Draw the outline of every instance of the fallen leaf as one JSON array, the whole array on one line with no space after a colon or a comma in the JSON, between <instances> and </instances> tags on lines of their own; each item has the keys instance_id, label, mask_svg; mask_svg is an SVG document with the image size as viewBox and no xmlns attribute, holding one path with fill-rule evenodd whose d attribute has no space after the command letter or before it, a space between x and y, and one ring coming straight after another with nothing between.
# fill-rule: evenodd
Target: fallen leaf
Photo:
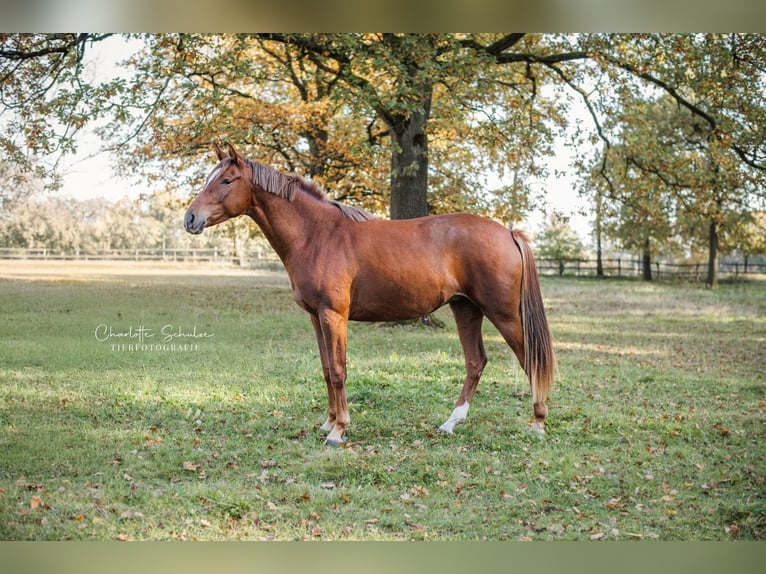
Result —
<instances>
[{"instance_id":1,"label":"fallen leaf","mask_svg":"<svg viewBox=\"0 0 766 574\"><path fill-rule=\"evenodd\" d=\"M200 464L194 463L188 461L184 461L186 462L183 462L183 466L184 470L191 471L196 471L200 466Z\"/></svg>"},{"instance_id":2,"label":"fallen leaf","mask_svg":"<svg viewBox=\"0 0 766 574\"><path fill-rule=\"evenodd\" d=\"M36 509L41 506L42 502L41 498L38 496L34 496L30 501L30 508L32 509Z\"/></svg>"},{"instance_id":3,"label":"fallen leaf","mask_svg":"<svg viewBox=\"0 0 766 574\"><path fill-rule=\"evenodd\" d=\"M423 486L417 485L412 487L411 491L410 491L413 496L420 497L424 497L428 495L429 494L429 490L425 487Z\"/></svg>"},{"instance_id":4,"label":"fallen leaf","mask_svg":"<svg viewBox=\"0 0 766 574\"><path fill-rule=\"evenodd\" d=\"M380 518L379 517L375 517L365 521L366 524L374 524L378 522L379 522Z\"/></svg>"},{"instance_id":5,"label":"fallen leaf","mask_svg":"<svg viewBox=\"0 0 766 574\"><path fill-rule=\"evenodd\" d=\"M123 542L128 541L130 540L127 534L119 534L113 537L114 540Z\"/></svg>"},{"instance_id":6,"label":"fallen leaf","mask_svg":"<svg viewBox=\"0 0 766 574\"><path fill-rule=\"evenodd\" d=\"M606 534L602 532L599 532L595 533L590 536L590 540L599 540L605 538Z\"/></svg>"}]
</instances>

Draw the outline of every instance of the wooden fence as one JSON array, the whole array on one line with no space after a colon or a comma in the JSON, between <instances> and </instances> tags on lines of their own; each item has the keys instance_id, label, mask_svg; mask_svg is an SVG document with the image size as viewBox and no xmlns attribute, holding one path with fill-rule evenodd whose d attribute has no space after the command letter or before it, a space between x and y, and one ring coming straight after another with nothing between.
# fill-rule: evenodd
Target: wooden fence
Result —
<instances>
[{"instance_id":1,"label":"wooden fence","mask_svg":"<svg viewBox=\"0 0 766 574\"><path fill-rule=\"evenodd\" d=\"M652 261L652 279L681 279L695 281L705 281L707 277L707 263L678 263L662 261ZM547 259L537 259L538 273L546 275L597 276L597 261L593 259L583 259L562 261ZM719 260L718 270L719 277L736 279L746 275L750 276L766 273L766 263L756 262L746 262L742 259L738 260L727 258ZM642 261L637 258L614 258L612 259L602 259L602 267L604 275L608 277L642 277L643 273Z\"/></svg>"},{"instance_id":2,"label":"wooden fence","mask_svg":"<svg viewBox=\"0 0 766 574\"><path fill-rule=\"evenodd\" d=\"M236 258L231 250L212 248L124 249L90 250L76 250L70 251L42 248L0 248L0 259L21 260L43 260L47 261L64 260L89 261L124 261L147 262L154 261L163 262L218 262L223 263L234 262ZM248 253L246 257L258 260L278 261L276 255L269 251L263 250L255 253Z\"/></svg>"},{"instance_id":3,"label":"wooden fence","mask_svg":"<svg viewBox=\"0 0 766 574\"><path fill-rule=\"evenodd\" d=\"M281 264L275 254L268 248L247 253L243 261L239 260L232 250L209 248L159 249L121 249L64 251L44 248L0 248L0 260L83 261L109 261L160 262L242 264L248 267L259 268L278 268ZM695 281L705 281L707 277L707 263L675 263L655 260L652 264L652 275L654 279L681 279ZM562 262L550 259L536 259L539 272L544 275L587 276L596 276L596 259L567 260ZM719 263L719 277L737 279L744 276L753 276L757 274L766 274L766 263L758 261L754 263L722 257ZM605 277L642 277L641 259L627 257L621 258L602 259L602 265Z\"/></svg>"}]
</instances>

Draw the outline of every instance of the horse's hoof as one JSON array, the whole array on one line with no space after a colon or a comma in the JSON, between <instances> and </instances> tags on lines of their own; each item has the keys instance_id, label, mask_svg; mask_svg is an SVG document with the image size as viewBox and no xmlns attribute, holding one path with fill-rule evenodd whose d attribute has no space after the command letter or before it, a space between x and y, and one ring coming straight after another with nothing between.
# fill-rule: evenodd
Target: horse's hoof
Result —
<instances>
[{"instance_id":1,"label":"horse's hoof","mask_svg":"<svg viewBox=\"0 0 766 574\"><path fill-rule=\"evenodd\" d=\"M438 431L444 434L454 434L454 426L447 425L446 423L445 423L438 427Z\"/></svg>"},{"instance_id":2,"label":"horse's hoof","mask_svg":"<svg viewBox=\"0 0 766 574\"><path fill-rule=\"evenodd\" d=\"M345 443L345 439L333 439L329 437L325 439L324 444L328 446L335 447L339 447L343 444Z\"/></svg>"},{"instance_id":3,"label":"horse's hoof","mask_svg":"<svg viewBox=\"0 0 766 574\"><path fill-rule=\"evenodd\" d=\"M534 425L529 426L526 431L530 434L539 438L543 438L545 435L545 431L544 429Z\"/></svg>"}]
</instances>

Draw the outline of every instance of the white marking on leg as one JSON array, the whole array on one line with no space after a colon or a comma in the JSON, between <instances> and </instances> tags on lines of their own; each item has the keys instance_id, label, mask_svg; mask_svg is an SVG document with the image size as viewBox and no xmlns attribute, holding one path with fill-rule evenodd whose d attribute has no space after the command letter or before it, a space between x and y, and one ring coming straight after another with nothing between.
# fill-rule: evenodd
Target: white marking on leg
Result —
<instances>
[{"instance_id":1,"label":"white marking on leg","mask_svg":"<svg viewBox=\"0 0 766 574\"><path fill-rule=\"evenodd\" d=\"M333 430L334 426L334 421L333 421L329 418L321 425L320 429L323 433L324 432L328 433Z\"/></svg>"},{"instance_id":2,"label":"white marking on leg","mask_svg":"<svg viewBox=\"0 0 766 574\"><path fill-rule=\"evenodd\" d=\"M438 429L442 432L452 434L456 425L463 423L466 420L469 409L469 402L467 401L459 406L455 407L451 415Z\"/></svg>"}]
</instances>

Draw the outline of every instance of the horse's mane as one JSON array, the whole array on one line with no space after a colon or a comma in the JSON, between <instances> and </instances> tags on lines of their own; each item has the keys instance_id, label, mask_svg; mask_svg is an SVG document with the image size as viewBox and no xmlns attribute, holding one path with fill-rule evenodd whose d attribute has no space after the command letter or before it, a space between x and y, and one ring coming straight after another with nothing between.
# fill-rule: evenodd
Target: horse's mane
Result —
<instances>
[{"instance_id":1,"label":"horse's mane","mask_svg":"<svg viewBox=\"0 0 766 574\"><path fill-rule=\"evenodd\" d=\"M292 202L297 191L302 191L322 201L328 202L339 208L343 216L351 220L360 222L372 219L376 217L365 210L352 206L343 204L335 200L330 199L327 194L318 183L303 178L296 174L284 174L269 166L250 160L246 160L252 170L253 183L262 189Z\"/></svg>"}]
</instances>

